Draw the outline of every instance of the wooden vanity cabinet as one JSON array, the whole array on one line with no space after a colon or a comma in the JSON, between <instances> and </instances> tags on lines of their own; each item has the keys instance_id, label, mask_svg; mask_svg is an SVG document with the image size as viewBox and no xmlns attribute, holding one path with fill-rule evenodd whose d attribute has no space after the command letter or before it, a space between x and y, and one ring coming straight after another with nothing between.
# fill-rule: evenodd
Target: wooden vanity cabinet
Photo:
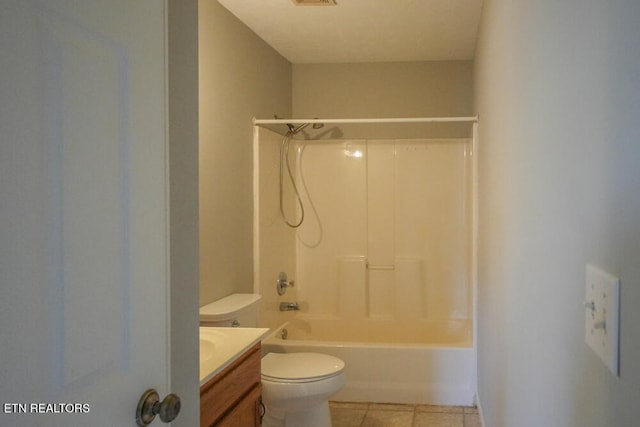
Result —
<instances>
[{"instance_id":1,"label":"wooden vanity cabinet","mask_svg":"<svg viewBox=\"0 0 640 427\"><path fill-rule=\"evenodd\" d=\"M261 353L260 343L258 343L243 354L230 365L206 383L200 389L200 427L253 427L260 426L261 412L261 377L260 373Z\"/></svg>"}]
</instances>

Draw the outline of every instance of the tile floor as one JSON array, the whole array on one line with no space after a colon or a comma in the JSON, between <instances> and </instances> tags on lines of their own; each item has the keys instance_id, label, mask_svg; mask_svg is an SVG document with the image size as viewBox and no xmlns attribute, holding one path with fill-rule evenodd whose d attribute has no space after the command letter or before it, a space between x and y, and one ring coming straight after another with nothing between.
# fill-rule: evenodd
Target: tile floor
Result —
<instances>
[{"instance_id":1,"label":"tile floor","mask_svg":"<svg viewBox=\"0 0 640 427\"><path fill-rule=\"evenodd\" d=\"M476 407L450 406L382 404L375 403L330 402L331 415L333 427L481 427L480 419Z\"/></svg>"}]
</instances>

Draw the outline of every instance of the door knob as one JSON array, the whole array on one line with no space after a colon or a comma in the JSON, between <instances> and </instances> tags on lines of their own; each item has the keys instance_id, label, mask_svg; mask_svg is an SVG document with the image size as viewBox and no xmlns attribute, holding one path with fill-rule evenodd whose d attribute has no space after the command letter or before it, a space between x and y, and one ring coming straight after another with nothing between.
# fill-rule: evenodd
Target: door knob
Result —
<instances>
[{"instance_id":1,"label":"door knob","mask_svg":"<svg viewBox=\"0 0 640 427\"><path fill-rule=\"evenodd\" d=\"M162 422L168 423L174 420L180 412L181 404L180 398L174 394L168 394L160 403L158 392L154 389L148 389L141 397L138 404L136 412L136 421L138 426L142 427L146 426L152 422L157 414L159 415Z\"/></svg>"}]
</instances>

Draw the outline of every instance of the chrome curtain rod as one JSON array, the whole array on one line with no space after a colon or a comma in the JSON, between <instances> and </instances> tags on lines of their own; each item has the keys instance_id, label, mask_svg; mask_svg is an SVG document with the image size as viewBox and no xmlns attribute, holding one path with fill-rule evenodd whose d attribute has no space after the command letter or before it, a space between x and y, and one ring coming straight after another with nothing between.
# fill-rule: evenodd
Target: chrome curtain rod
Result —
<instances>
[{"instance_id":1,"label":"chrome curtain rod","mask_svg":"<svg viewBox=\"0 0 640 427\"><path fill-rule=\"evenodd\" d=\"M349 119L320 119L316 118L312 119L257 119L254 117L252 121L254 125L285 124L301 124L305 123L312 124L316 123L329 124L373 124L396 123L436 123L459 122L468 122L473 123L478 122L479 118L477 115L468 117L458 117L404 118L371 118Z\"/></svg>"}]
</instances>

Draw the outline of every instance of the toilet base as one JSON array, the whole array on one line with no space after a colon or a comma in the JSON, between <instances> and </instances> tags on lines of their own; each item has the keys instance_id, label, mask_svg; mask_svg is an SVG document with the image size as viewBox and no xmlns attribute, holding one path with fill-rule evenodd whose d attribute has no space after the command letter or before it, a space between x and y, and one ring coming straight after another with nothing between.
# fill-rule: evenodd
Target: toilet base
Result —
<instances>
[{"instance_id":1,"label":"toilet base","mask_svg":"<svg viewBox=\"0 0 640 427\"><path fill-rule=\"evenodd\" d=\"M284 412L280 410L271 409L267 405L265 415L263 419L263 427L331 427L331 417L328 403L327 401L309 408L305 408L305 410Z\"/></svg>"}]
</instances>

